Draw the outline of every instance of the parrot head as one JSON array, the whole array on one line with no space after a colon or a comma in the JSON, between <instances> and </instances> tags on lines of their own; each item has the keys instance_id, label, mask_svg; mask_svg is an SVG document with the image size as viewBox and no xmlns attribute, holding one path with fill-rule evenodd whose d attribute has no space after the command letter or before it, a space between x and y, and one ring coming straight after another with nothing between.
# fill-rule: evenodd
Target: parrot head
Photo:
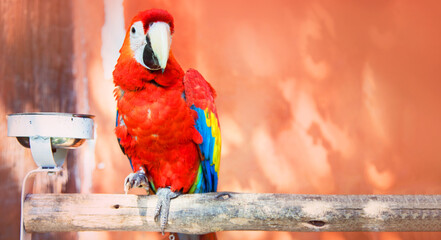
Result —
<instances>
[{"instance_id":1,"label":"parrot head","mask_svg":"<svg viewBox=\"0 0 441 240\"><path fill-rule=\"evenodd\" d=\"M148 84L153 83L159 86L167 87L172 86L180 82L185 74L173 55L170 49L174 27L173 17L167 11L158 9L150 9L139 13L134 17L127 31L123 45L120 50L120 54L117 63L113 72L113 77L115 85L127 90L143 89Z\"/></svg>"},{"instance_id":2,"label":"parrot head","mask_svg":"<svg viewBox=\"0 0 441 240\"><path fill-rule=\"evenodd\" d=\"M169 56L172 38L171 37L174 27L173 22L173 18L167 11L159 9L151 9L138 13L133 19L129 29L126 34L123 46L121 50L121 54L127 54L134 58L139 64L151 71L165 70Z\"/></svg>"}]
</instances>

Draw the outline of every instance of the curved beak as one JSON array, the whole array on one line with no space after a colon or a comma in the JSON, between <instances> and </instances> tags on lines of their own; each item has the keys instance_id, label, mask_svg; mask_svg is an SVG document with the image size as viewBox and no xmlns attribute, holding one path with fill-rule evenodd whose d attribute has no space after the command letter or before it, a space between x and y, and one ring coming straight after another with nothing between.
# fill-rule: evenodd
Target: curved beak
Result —
<instances>
[{"instance_id":1,"label":"curved beak","mask_svg":"<svg viewBox=\"0 0 441 240\"><path fill-rule=\"evenodd\" d=\"M166 67L169 56L170 49L171 43L171 35L170 28L169 24L162 22L154 22L149 28L147 33L147 37L150 41L151 47L154 54L155 55L160 68L164 71Z\"/></svg>"}]
</instances>

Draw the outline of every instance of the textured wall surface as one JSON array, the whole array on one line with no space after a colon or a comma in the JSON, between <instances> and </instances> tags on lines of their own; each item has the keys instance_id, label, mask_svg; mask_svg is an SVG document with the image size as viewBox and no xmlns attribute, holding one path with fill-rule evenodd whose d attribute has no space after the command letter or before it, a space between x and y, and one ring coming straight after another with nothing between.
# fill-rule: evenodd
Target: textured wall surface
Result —
<instances>
[{"instance_id":1,"label":"textured wall surface","mask_svg":"<svg viewBox=\"0 0 441 240\"><path fill-rule=\"evenodd\" d=\"M14 18L10 14L1 16L1 90L0 114L29 110L45 110L36 104L66 95L75 98L63 100L49 110L76 111L96 115L96 139L77 152L80 173L75 186L83 193L123 193L123 179L132 171L127 159L121 152L113 134L115 108L111 75L127 24L138 11L154 7L168 9L175 18L175 34L173 38L172 51L185 70L190 67L199 70L218 92L217 102L223 138L219 191L333 194L441 194L441 153L439 149L441 132L441 27L441 3L434 1L417 2L413 1L239 1L235 0L211 1L196 0L184 1L101 0L97 1L78 0L71 3L72 8L62 15L72 21L54 20L53 30L71 33L68 41L56 37L46 40L38 30L25 30L27 15L16 8ZM440 233L298 233L276 232L224 232L219 234L220 239L316 239L329 240L358 239L440 239ZM10 139L1 144L0 187L7 197L2 197L1 211L14 220L19 212L3 206L16 206L20 180L28 167L12 158L30 158L29 154ZM37 41L49 41L63 55L56 57L65 61L61 66L55 61L53 68L61 74L66 65L72 72L73 82L59 82L55 77L53 86L37 80L40 75L27 76L30 66L46 69L45 59L23 64L29 57L46 51ZM78 239L162 239L157 233L125 232L87 232L78 234ZM38 98L29 100L17 94L22 90L40 94ZM2 1L0 7L2 13L13 11ZM6 126L4 118L0 122L4 138ZM16 234L17 228L8 228L7 234ZM33 107L13 107L15 103ZM22 50L21 59L13 55ZM6 68L5 61L15 66ZM54 73L41 71L44 76ZM17 35L17 30L28 35ZM20 42L20 36L29 36Z\"/></svg>"},{"instance_id":2,"label":"textured wall surface","mask_svg":"<svg viewBox=\"0 0 441 240\"><path fill-rule=\"evenodd\" d=\"M75 80L73 70L73 31L71 2L55 0L33 1L19 0L17 1L0 1L0 146L0 239L19 239L21 182L28 171L36 167L31 157L30 151L20 146L15 138L7 138L6 114L21 112L76 112L76 97L74 89ZM40 193L49 192L74 192L78 191L75 180L79 175L74 171L76 158L74 153L69 153L66 165L72 171L64 172L61 177L39 175L35 177L35 185L28 187L27 192L35 191ZM76 233L48 233L46 234L34 234L33 239L76 239Z\"/></svg>"}]
</instances>

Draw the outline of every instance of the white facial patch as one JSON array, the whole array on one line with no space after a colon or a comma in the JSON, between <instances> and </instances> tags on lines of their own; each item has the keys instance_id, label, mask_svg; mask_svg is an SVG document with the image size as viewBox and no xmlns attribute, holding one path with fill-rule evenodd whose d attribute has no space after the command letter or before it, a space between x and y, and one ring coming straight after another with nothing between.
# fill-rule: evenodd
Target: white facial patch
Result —
<instances>
[{"instance_id":1,"label":"white facial patch","mask_svg":"<svg viewBox=\"0 0 441 240\"><path fill-rule=\"evenodd\" d=\"M144 33L144 29L142 21L138 21L133 24L129 30L130 32L130 48L132 49L135 58L138 63L147 68L149 68L144 64L143 59L143 50L147 43L146 36Z\"/></svg>"}]
</instances>

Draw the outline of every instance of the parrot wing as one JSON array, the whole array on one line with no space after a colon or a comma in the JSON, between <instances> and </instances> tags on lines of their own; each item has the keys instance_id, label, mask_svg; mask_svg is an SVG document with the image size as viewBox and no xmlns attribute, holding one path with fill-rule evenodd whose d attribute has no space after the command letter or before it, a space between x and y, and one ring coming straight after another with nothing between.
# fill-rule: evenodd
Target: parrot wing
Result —
<instances>
[{"instance_id":1,"label":"parrot wing","mask_svg":"<svg viewBox=\"0 0 441 240\"><path fill-rule=\"evenodd\" d=\"M190 108L194 110L197 114L195 117L195 127L202 138L202 142L197 142L202 157L201 162L196 180L189 193L214 192L217 190L219 166L220 164L221 142L220 128L216 109L214 101L216 95L215 91L207 81L202 76L199 72L193 69L189 69L183 79L185 91L183 96Z\"/></svg>"},{"instance_id":2,"label":"parrot wing","mask_svg":"<svg viewBox=\"0 0 441 240\"><path fill-rule=\"evenodd\" d=\"M120 117L118 109L117 108L116 115L116 129L118 129L118 127L123 127L125 126L124 121L122 118L123 117ZM131 158L127 155L119 137L118 139L117 137L118 143L122 151L127 157L129 160L132 170L134 170Z\"/></svg>"}]
</instances>

